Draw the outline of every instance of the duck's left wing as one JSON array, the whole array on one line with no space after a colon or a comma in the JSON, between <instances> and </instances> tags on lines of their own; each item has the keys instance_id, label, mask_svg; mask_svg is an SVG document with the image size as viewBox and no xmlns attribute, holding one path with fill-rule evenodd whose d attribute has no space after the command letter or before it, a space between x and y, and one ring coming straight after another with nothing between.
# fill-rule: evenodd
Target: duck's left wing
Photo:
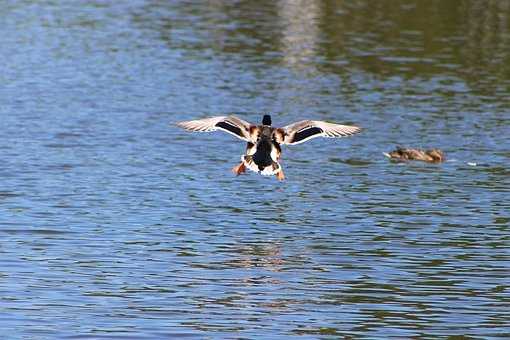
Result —
<instances>
[{"instance_id":1,"label":"duck's left wing","mask_svg":"<svg viewBox=\"0 0 510 340\"><path fill-rule=\"evenodd\" d=\"M251 124L235 116L217 116L219 117L214 117L197 120L185 121L177 123L177 126L181 127L189 131L200 132L209 132L218 130L222 130L239 138L246 141L251 141L250 130Z\"/></svg>"},{"instance_id":2,"label":"duck's left wing","mask_svg":"<svg viewBox=\"0 0 510 340\"><path fill-rule=\"evenodd\" d=\"M322 121L304 120L286 126L279 130L282 134L276 134L276 136L280 135L281 139L278 143L292 145L302 143L310 139L318 137L327 137L331 138L348 136L360 132L362 128L355 126L343 125L330 123Z\"/></svg>"}]
</instances>

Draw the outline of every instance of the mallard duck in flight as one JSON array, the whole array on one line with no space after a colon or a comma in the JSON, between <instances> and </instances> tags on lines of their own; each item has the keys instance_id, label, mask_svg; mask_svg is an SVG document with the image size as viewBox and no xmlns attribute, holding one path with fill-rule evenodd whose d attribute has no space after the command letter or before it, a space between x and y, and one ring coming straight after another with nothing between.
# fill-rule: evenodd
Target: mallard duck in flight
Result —
<instances>
[{"instance_id":1,"label":"mallard duck in flight","mask_svg":"<svg viewBox=\"0 0 510 340\"><path fill-rule=\"evenodd\" d=\"M342 137L361 132L360 127L329 123L322 121L304 120L280 128L272 127L271 116L264 114L261 125L254 125L234 116L223 116L180 122L176 124L189 131L200 132L208 132L221 130L233 135L247 142L246 152L241 158L241 163L232 169L237 176L249 169L266 176L275 175L279 181L285 178L282 168L279 162L281 155L281 145L293 145L302 143L316 137Z\"/></svg>"}]
</instances>

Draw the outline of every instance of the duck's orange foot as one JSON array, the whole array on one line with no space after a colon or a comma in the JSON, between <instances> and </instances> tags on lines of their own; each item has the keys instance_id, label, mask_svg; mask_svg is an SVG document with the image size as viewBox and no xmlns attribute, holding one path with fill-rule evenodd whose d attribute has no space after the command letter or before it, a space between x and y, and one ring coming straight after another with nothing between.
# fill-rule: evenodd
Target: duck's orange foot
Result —
<instances>
[{"instance_id":1,"label":"duck's orange foot","mask_svg":"<svg viewBox=\"0 0 510 340\"><path fill-rule=\"evenodd\" d=\"M232 172L237 176L246 171L246 168L243 162L240 163L240 164L232 168Z\"/></svg>"},{"instance_id":2,"label":"duck's orange foot","mask_svg":"<svg viewBox=\"0 0 510 340\"><path fill-rule=\"evenodd\" d=\"M280 170L277 174L276 172L276 176L279 181L282 181L286 178L285 177L283 170Z\"/></svg>"}]
</instances>

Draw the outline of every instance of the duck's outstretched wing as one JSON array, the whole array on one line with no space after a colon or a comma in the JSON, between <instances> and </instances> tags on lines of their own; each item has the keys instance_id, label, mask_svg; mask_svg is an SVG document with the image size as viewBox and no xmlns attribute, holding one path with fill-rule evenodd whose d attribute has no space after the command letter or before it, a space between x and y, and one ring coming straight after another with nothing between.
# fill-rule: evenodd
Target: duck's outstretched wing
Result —
<instances>
[{"instance_id":1,"label":"duck's outstretched wing","mask_svg":"<svg viewBox=\"0 0 510 340\"><path fill-rule=\"evenodd\" d=\"M234 116L217 116L219 117L214 117L196 120L186 121L177 123L177 126L181 127L189 131L198 132L209 132L218 130L222 130L239 138L245 141L251 141L250 130L251 124L241 119Z\"/></svg>"},{"instance_id":2,"label":"duck's outstretched wing","mask_svg":"<svg viewBox=\"0 0 510 340\"><path fill-rule=\"evenodd\" d=\"M316 137L327 137L331 138L348 136L360 132L361 128L356 126L352 126L329 123L322 121L303 120L286 126L278 130L282 133L275 135L278 136L279 134L281 141L278 143L292 145L299 144Z\"/></svg>"}]
</instances>

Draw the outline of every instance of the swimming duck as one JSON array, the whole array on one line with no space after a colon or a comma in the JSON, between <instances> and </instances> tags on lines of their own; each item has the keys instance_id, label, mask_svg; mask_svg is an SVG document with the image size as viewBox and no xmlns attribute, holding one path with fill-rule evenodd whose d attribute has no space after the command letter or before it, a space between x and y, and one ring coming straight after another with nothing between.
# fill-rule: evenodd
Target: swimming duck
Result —
<instances>
[{"instance_id":1,"label":"swimming duck","mask_svg":"<svg viewBox=\"0 0 510 340\"><path fill-rule=\"evenodd\" d=\"M420 149L412 149L397 147L397 149L388 153L384 153L384 155L393 160L402 161L417 160L432 163L439 163L445 161L445 155L441 150L437 149L422 150Z\"/></svg>"},{"instance_id":2,"label":"swimming duck","mask_svg":"<svg viewBox=\"0 0 510 340\"><path fill-rule=\"evenodd\" d=\"M354 126L335 124L322 121L304 120L280 128L272 127L271 115L264 115L261 125L255 125L231 115L232 116L223 116L180 122L176 125L189 131L200 132L207 132L221 130L237 137L247 142L246 152L241 157L241 162L231 170L238 176L248 169L266 176L275 175L278 180L284 180L285 176L279 161L281 156L281 145L293 145L302 143L316 137L345 137L360 132L361 128Z\"/></svg>"}]
</instances>

